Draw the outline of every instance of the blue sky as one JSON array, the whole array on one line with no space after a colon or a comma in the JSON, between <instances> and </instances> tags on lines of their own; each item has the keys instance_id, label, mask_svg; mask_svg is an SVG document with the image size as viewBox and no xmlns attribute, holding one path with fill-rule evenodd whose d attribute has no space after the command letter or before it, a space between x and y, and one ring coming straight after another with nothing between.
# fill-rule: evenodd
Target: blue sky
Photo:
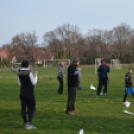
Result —
<instances>
[{"instance_id":1,"label":"blue sky","mask_svg":"<svg viewBox=\"0 0 134 134\"><path fill-rule=\"evenodd\" d=\"M13 36L22 32L29 32L36 31L38 38L38 42L40 45L43 41L42 36L47 32L53 30L58 26L60 26L64 24L64 23L68 23L72 25L77 25L82 33L85 34L87 33L89 29L97 28L100 29L109 30L116 26L122 24L120 23L125 22L133 28L134 28L134 0L0 0L0 46L4 45L2 44L10 43Z\"/></svg>"}]
</instances>

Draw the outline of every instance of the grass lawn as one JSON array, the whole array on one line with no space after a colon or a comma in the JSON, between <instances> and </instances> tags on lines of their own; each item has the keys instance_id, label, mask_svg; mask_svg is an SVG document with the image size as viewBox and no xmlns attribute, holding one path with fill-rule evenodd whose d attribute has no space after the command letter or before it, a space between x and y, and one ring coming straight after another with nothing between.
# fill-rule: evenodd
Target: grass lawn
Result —
<instances>
[{"instance_id":1,"label":"grass lawn","mask_svg":"<svg viewBox=\"0 0 134 134\"><path fill-rule=\"evenodd\" d=\"M124 94L125 87L124 86L124 77L126 73L129 66L125 66L120 70L111 70L109 76L110 82L108 86L108 92L107 96L101 96L97 97L93 95L97 92L90 89L90 85L92 82L96 88L98 84L97 77L94 73L94 67L82 67L83 71L81 85L83 91L77 91L76 102L75 106L79 113L75 115L69 115L65 114L65 111L67 103L67 89L66 76L64 76L64 91L63 95L57 95L57 91L59 84L55 76L57 76L57 68L49 69L37 68L39 69L33 69L34 71L38 70L38 77L40 77L38 80L39 83L35 86L35 91L34 89L36 100L36 111L33 120L32 124L39 128L36 130L25 130L23 121L20 114L20 110L19 87L17 78L10 78L13 77L18 77L8 69L0 69L0 75L6 78L0 78L0 134L78 134L80 129L84 129L84 134L88 134L95 133L93 134L104 133L119 134L134 133L134 129L131 128L134 127L134 116L125 114L124 115L122 111L126 109L122 102ZM126 99L131 102L131 106L128 109L128 111L134 112L134 101L131 94Z\"/></svg>"}]
</instances>

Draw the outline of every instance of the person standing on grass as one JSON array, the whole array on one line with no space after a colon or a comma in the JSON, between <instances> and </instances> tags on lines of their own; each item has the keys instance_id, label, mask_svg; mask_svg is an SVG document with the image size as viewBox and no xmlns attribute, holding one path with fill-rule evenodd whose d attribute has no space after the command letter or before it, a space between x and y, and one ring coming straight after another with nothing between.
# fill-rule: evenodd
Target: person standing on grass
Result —
<instances>
[{"instance_id":1,"label":"person standing on grass","mask_svg":"<svg viewBox=\"0 0 134 134\"><path fill-rule=\"evenodd\" d=\"M58 70L58 74L57 78L59 82L60 85L58 90L57 93L57 94L61 94L59 95L63 94L63 80L64 68L64 64L61 60L61 62L59 62Z\"/></svg>"},{"instance_id":2,"label":"person standing on grass","mask_svg":"<svg viewBox=\"0 0 134 134\"><path fill-rule=\"evenodd\" d=\"M107 95L107 86L109 79L108 79L109 65L108 67L104 60L101 60L101 64L99 68L98 69L98 77L99 83L97 91L98 92L94 95L100 95L103 84L104 86L104 88L103 95Z\"/></svg>"},{"instance_id":3,"label":"person standing on grass","mask_svg":"<svg viewBox=\"0 0 134 134\"><path fill-rule=\"evenodd\" d=\"M68 68L68 74L67 72L68 76L68 80L67 78L68 82L67 80L68 88L68 100L66 113L71 115L75 115L74 114L79 112L75 110L75 102L76 94L76 90L78 86L78 73L77 69L79 64L79 59L78 57L74 57L73 60L73 61Z\"/></svg>"},{"instance_id":4,"label":"person standing on grass","mask_svg":"<svg viewBox=\"0 0 134 134\"><path fill-rule=\"evenodd\" d=\"M32 120L35 110L35 104L34 89L34 85L36 85L37 81L37 74L36 72L34 77L30 68L30 64L28 60L23 60L21 64L21 66L22 68L17 72L18 76L18 82L20 86L20 92L21 108L21 114L25 124L25 129L37 129L37 127L35 127L31 124ZM26 107L28 107L28 111L27 113L29 116L29 118L27 122L26 115Z\"/></svg>"},{"instance_id":5,"label":"person standing on grass","mask_svg":"<svg viewBox=\"0 0 134 134\"><path fill-rule=\"evenodd\" d=\"M81 73L82 69L81 68L77 68L78 74L78 87L76 87L80 90L82 90L81 87L80 82L81 84Z\"/></svg>"},{"instance_id":6,"label":"person standing on grass","mask_svg":"<svg viewBox=\"0 0 134 134\"><path fill-rule=\"evenodd\" d=\"M123 104L125 104L127 95L129 94L133 94L133 99L134 97L134 92L133 85L134 85L132 77L133 68L129 68L129 69L126 75L125 76L125 88L126 86L125 94L123 100Z\"/></svg>"}]
</instances>

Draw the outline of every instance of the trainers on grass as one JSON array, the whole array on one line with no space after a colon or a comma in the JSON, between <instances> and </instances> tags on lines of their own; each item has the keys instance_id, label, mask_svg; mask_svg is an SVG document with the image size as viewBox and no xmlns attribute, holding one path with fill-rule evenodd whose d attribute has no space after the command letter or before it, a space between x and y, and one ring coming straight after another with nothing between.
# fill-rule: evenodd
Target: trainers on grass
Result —
<instances>
[{"instance_id":1,"label":"trainers on grass","mask_svg":"<svg viewBox=\"0 0 134 134\"><path fill-rule=\"evenodd\" d=\"M28 125L25 125L25 129L36 129L38 128L30 124L26 124Z\"/></svg>"}]
</instances>

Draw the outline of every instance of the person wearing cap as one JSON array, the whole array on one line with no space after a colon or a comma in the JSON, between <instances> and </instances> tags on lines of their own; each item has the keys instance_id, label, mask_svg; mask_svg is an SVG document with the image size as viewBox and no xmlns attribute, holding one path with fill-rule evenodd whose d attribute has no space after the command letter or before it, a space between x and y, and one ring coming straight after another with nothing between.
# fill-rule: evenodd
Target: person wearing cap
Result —
<instances>
[{"instance_id":1,"label":"person wearing cap","mask_svg":"<svg viewBox=\"0 0 134 134\"><path fill-rule=\"evenodd\" d=\"M125 94L123 100L123 105L126 101L126 98L128 94L133 94L133 99L134 97L134 92L133 85L134 85L132 77L133 68L129 68L129 69L125 76L125 85L126 89L125 90Z\"/></svg>"},{"instance_id":2,"label":"person wearing cap","mask_svg":"<svg viewBox=\"0 0 134 134\"><path fill-rule=\"evenodd\" d=\"M66 113L72 115L73 115L75 114L79 112L75 110L75 104L76 92L78 85L78 73L77 68L79 64L79 59L78 57L74 57L72 62L68 68L68 74L67 72L68 76L67 80L68 88L68 100Z\"/></svg>"},{"instance_id":3,"label":"person wearing cap","mask_svg":"<svg viewBox=\"0 0 134 134\"><path fill-rule=\"evenodd\" d=\"M61 94L59 95L63 94L63 80L64 68L64 64L61 60L61 62L59 62L58 70L58 74L57 78L59 82L60 85L58 90L57 93L57 94Z\"/></svg>"},{"instance_id":4,"label":"person wearing cap","mask_svg":"<svg viewBox=\"0 0 134 134\"><path fill-rule=\"evenodd\" d=\"M17 71L18 78L18 82L20 86L20 92L21 108L21 114L25 124L25 129L37 129L37 127L35 127L32 125L31 124L32 120L35 110L35 105L36 101L35 103L34 90L34 86L36 85L37 81L37 73L34 74L34 77L31 70L30 69L30 64L28 60L23 60L21 64L21 69ZM26 107L28 107L28 111L27 113L29 116L29 118L27 122L26 115Z\"/></svg>"},{"instance_id":5,"label":"person wearing cap","mask_svg":"<svg viewBox=\"0 0 134 134\"><path fill-rule=\"evenodd\" d=\"M103 84L104 86L104 88L103 95L107 95L107 91L108 77L108 73L110 70L109 71L109 66L106 64L104 60L101 60L101 64L99 68L98 69L98 77L99 83L97 91L98 92L94 95L100 95Z\"/></svg>"}]
</instances>

